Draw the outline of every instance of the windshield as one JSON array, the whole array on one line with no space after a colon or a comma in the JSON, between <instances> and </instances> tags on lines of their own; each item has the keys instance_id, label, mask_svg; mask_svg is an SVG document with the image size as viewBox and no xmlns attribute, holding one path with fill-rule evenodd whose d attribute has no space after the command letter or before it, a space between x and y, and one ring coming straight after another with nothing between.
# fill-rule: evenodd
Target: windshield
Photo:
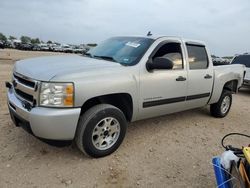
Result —
<instances>
[{"instance_id":1,"label":"windshield","mask_svg":"<svg viewBox=\"0 0 250 188\"><path fill-rule=\"evenodd\" d=\"M87 54L91 57L95 58L99 58L116 62L126 65L134 65L138 63L151 44L152 44L154 40L152 39L140 37L115 37L106 40L98 45L97 47L91 49Z\"/></svg>"},{"instance_id":2,"label":"windshield","mask_svg":"<svg viewBox=\"0 0 250 188\"><path fill-rule=\"evenodd\" d=\"M250 55L241 55L236 57L235 57L232 62L231 64L242 64L246 66L246 67L250 67Z\"/></svg>"}]
</instances>

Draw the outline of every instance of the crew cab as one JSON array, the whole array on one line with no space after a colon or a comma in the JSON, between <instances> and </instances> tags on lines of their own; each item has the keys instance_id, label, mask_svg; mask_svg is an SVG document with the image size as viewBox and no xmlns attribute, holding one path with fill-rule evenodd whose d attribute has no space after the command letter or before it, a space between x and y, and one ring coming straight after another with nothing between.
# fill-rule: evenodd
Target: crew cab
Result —
<instances>
[{"instance_id":1,"label":"crew cab","mask_svg":"<svg viewBox=\"0 0 250 188\"><path fill-rule=\"evenodd\" d=\"M84 55L72 55L41 57L17 61L14 68L11 82L6 82L8 103L10 114L15 124L23 127L38 138L49 140L74 140L80 150L93 157L102 157L110 154L118 148L124 139L128 123L139 120L210 105L211 116L220 118L225 117L229 112L232 102L232 93L236 93L242 84L245 69L243 65L213 66L212 60L209 51L203 42L188 40L176 37L131 37L114 37L104 41Z\"/></svg>"}]
</instances>

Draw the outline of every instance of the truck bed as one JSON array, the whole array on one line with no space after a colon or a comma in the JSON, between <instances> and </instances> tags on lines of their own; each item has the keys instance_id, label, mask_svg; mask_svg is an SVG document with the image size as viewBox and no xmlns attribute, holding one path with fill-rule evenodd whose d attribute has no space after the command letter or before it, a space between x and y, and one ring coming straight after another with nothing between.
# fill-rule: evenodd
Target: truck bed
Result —
<instances>
[{"instance_id":1,"label":"truck bed","mask_svg":"<svg viewBox=\"0 0 250 188\"><path fill-rule=\"evenodd\" d=\"M225 83L232 80L235 80L237 84L237 91L242 84L244 75L245 67L244 65L236 64L234 65L226 65L214 66L214 83L212 92L212 96L209 102L209 104L211 104L216 103L219 99L220 98L222 89Z\"/></svg>"}]
</instances>

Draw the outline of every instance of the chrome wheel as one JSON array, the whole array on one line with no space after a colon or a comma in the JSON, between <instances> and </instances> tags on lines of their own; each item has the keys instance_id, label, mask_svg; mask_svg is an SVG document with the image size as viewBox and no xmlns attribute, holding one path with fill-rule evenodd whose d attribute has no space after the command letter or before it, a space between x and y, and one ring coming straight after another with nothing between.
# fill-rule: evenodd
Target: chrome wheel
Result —
<instances>
[{"instance_id":1,"label":"chrome wheel","mask_svg":"<svg viewBox=\"0 0 250 188\"><path fill-rule=\"evenodd\" d=\"M228 109L229 111L231 100L229 96L225 96L221 104L221 111L223 114L227 113Z\"/></svg>"},{"instance_id":2,"label":"chrome wheel","mask_svg":"<svg viewBox=\"0 0 250 188\"><path fill-rule=\"evenodd\" d=\"M105 150L110 148L115 144L119 137L120 133L120 124L117 119L116 119L112 117L106 117L98 122L95 126L93 130L92 137L92 142L96 149L101 150Z\"/></svg>"}]
</instances>

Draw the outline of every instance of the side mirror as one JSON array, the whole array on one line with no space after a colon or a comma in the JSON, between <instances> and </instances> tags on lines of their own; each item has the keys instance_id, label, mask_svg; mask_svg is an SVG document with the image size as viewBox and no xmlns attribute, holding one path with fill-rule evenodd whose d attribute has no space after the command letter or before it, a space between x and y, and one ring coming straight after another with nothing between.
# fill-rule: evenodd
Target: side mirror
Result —
<instances>
[{"instance_id":1,"label":"side mirror","mask_svg":"<svg viewBox=\"0 0 250 188\"><path fill-rule=\"evenodd\" d=\"M172 61L167 58L159 57L154 58L151 62L147 62L146 65L147 70L151 71L149 70L160 69L172 69L174 64Z\"/></svg>"}]
</instances>

